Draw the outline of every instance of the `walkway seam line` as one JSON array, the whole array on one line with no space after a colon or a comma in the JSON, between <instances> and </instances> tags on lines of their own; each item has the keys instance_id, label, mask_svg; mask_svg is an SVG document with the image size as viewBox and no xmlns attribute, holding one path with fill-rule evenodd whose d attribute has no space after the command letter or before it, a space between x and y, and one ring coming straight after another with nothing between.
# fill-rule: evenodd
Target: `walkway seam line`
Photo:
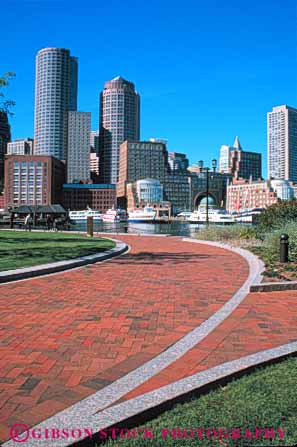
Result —
<instances>
[{"instance_id":1,"label":"walkway seam line","mask_svg":"<svg viewBox=\"0 0 297 447\"><path fill-rule=\"evenodd\" d=\"M107 386L56 414L35 426L37 428L42 428L54 426L59 427L76 428L79 421L81 427L91 416L116 402L123 396L132 391L140 385L147 381L180 358L212 332L238 307L248 294L250 285L258 282L264 267L263 262L256 256L247 250L231 247L229 245L186 238L181 241L188 242L200 243L211 245L234 252L242 256L247 262L249 266L249 274L247 279L237 292L217 311L210 317L201 324L184 336L177 342L155 357L129 373ZM8 447L13 444L4 443L4 447ZM65 440L61 440L66 445Z\"/></svg>"}]
</instances>

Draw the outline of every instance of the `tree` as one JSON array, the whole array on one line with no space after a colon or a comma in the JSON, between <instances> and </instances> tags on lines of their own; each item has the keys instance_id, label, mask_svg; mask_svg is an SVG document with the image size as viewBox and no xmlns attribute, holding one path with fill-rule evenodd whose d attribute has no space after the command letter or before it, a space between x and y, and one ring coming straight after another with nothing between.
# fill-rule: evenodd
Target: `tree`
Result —
<instances>
[{"instance_id":1,"label":"tree","mask_svg":"<svg viewBox=\"0 0 297 447\"><path fill-rule=\"evenodd\" d=\"M15 102L11 100L7 99L3 92L3 88L8 87L10 83L10 80L15 77L15 73L13 72L6 72L3 77L0 77L0 112L4 112L8 114L9 115L13 115L12 111L11 113L11 108L15 106Z\"/></svg>"},{"instance_id":2,"label":"tree","mask_svg":"<svg viewBox=\"0 0 297 447\"><path fill-rule=\"evenodd\" d=\"M297 199L295 198L292 200L280 200L276 203L265 209L258 217L257 222L256 220L257 225L256 229L259 234L265 235L265 233L271 231L271 230L280 228L288 222L293 221L296 225L297 217Z\"/></svg>"}]
</instances>

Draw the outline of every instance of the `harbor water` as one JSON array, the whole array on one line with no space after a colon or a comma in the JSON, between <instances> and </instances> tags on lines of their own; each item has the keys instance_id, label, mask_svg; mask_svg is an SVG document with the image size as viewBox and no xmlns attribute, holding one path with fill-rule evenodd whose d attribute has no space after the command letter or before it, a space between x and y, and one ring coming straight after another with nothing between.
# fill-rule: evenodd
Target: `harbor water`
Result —
<instances>
[{"instance_id":1,"label":"harbor water","mask_svg":"<svg viewBox=\"0 0 297 447\"><path fill-rule=\"evenodd\" d=\"M137 223L133 222L117 223L110 223L104 222L94 223L94 233L112 233L155 234L166 234L178 236L191 237L195 235L204 225L202 224L193 224L183 221L176 221L168 223ZM78 223L76 224L72 224L70 229L73 231L87 232L87 225L84 223Z\"/></svg>"}]
</instances>

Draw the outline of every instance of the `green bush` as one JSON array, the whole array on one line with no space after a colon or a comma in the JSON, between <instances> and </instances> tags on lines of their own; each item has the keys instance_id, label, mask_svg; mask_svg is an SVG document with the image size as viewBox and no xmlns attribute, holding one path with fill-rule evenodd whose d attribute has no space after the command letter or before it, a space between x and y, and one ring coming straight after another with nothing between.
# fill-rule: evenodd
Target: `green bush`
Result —
<instances>
[{"instance_id":1,"label":"green bush","mask_svg":"<svg viewBox=\"0 0 297 447\"><path fill-rule=\"evenodd\" d=\"M197 234L198 239L204 240L215 241L226 241L244 239L250 239L255 237L256 233L255 228L251 226L240 225L224 226L220 226L210 225L202 228Z\"/></svg>"},{"instance_id":2,"label":"green bush","mask_svg":"<svg viewBox=\"0 0 297 447\"><path fill-rule=\"evenodd\" d=\"M256 230L257 236L261 239L265 238L266 233L283 227L287 222L297 222L297 199L288 201L280 201L264 210L258 217L256 223Z\"/></svg>"}]
</instances>

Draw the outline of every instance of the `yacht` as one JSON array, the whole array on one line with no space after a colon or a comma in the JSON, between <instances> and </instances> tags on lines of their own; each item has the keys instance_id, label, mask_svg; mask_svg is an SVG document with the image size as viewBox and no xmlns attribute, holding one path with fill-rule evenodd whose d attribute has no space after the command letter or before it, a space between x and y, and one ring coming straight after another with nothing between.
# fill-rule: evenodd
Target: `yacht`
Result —
<instances>
[{"instance_id":1,"label":"yacht","mask_svg":"<svg viewBox=\"0 0 297 447\"><path fill-rule=\"evenodd\" d=\"M144 207L144 208L132 210L128 212L128 221L131 222L154 222L157 213L156 212L153 207L151 207L148 205Z\"/></svg>"},{"instance_id":2,"label":"yacht","mask_svg":"<svg viewBox=\"0 0 297 447\"><path fill-rule=\"evenodd\" d=\"M107 211L102 217L103 222L127 222L128 218L127 212L123 209L117 208L119 209L113 208L112 209L108 209Z\"/></svg>"},{"instance_id":3,"label":"yacht","mask_svg":"<svg viewBox=\"0 0 297 447\"><path fill-rule=\"evenodd\" d=\"M233 224L236 222L234 217L230 214L228 214L226 210L214 207L210 207L208 211L208 222L216 224ZM187 219L188 222L193 223L206 223L207 219L206 207L199 207L198 209L193 211L193 212Z\"/></svg>"},{"instance_id":4,"label":"yacht","mask_svg":"<svg viewBox=\"0 0 297 447\"><path fill-rule=\"evenodd\" d=\"M70 211L69 214L69 218L72 223L82 223L87 222L88 217L93 217L93 222L98 222L102 221L102 215L99 211L93 210L90 208L85 209L87 210L74 211Z\"/></svg>"}]
</instances>

